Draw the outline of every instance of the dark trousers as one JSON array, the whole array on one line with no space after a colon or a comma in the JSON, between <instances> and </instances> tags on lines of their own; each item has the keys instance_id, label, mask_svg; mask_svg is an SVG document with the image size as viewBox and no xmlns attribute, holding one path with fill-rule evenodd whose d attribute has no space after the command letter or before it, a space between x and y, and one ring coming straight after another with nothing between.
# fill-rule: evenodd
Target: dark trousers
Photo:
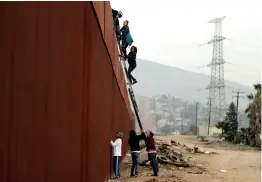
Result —
<instances>
[{"instance_id":1,"label":"dark trousers","mask_svg":"<svg viewBox=\"0 0 262 182\"><path fill-rule=\"evenodd\" d=\"M122 40L122 44L121 49L126 59L127 57L127 55L126 50L128 46L128 43L124 41L123 42L123 37Z\"/></svg>"},{"instance_id":2,"label":"dark trousers","mask_svg":"<svg viewBox=\"0 0 262 182\"><path fill-rule=\"evenodd\" d=\"M150 159L150 163L153 169L154 175L157 176L158 174L158 169L159 171L158 167L158 163L156 155L156 153L149 153L148 156L149 161Z\"/></svg>"},{"instance_id":3,"label":"dark trousers","mask_svg":"<svg viewBox=\"0 0 262 182\"><path fill-rule=\"evenodd\" d=\"M131 153L132 159L133 165L132 163L131 172L131 176L137 176L138 174L138 170L140 162L139 157L140 159L140 153L136 152L132 152L134 153Z\"/></svg>"},{"instance_id":4,"label":"dark trousers","mask_svg":"<svg viewBox=\"0 0 262 182\"><path fill-rule=\"evenodd\" d=\"M114 156L113 159L113 167L114 173L116 178L120 178L120 164L121 156Z\"/></svg>"},{"instance_id":5,"label":"dark trousers","mask_svg":"<svg viewBox=\"0 0 262 182\"><path fill-rule=\"evenodd\" d=\"M130 64L128 68L127 75L131 83L133 83L135 81L137 80L131 75L131 73L136 67L136 64Z\"/></svg>"},{"instance_id":6,"label":"dark trousers","mask_svg":"<svg viewBox=\"0 0 262 182\"><path fill-rule=\"evenodd\" d=\"M117 26L115 26L115 31L117 38L118 44L120 47L120 43L121 37L120 38L121 35L120 29L119 25Z\"/></svg>"},{"instance_id":7,"label":"dark trousers","mask_svg":"<svg viewBox=\"0 0 262 182\"><path fill-rule=\"evenodd\" d=\"M114 26L116 35L120 37L121 35L120 28L119 24L118 26Z\"/></svg>"}]
</instances>

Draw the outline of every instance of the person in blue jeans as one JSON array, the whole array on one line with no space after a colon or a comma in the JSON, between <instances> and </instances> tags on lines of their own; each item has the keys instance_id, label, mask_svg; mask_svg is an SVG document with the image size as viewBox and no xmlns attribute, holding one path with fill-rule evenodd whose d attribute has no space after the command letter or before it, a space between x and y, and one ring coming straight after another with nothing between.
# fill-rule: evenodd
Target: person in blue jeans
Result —
<instances>
[{"instance_id":1,"label":"person in blue jeans","mask_svg":"<svg viewBox=\"0 0 262 182\"><path fill-rule=\"evenodd\" d=\"M132 159L133 164L132 165L131 169L131 173L130 177L137 177L138 175L138 170L140 163L140 148L139 144L140 140L144 139L143 138L141 133L141 135L137 135L135 131L136 130L131 130L129 134L129 140L128 142L130 147Z\"/></svg>"},{"instance_id":2,"label":"person in blue jeans","mask_svg":"<svg viewBox=\"0 0 262 182\"><path fill-rule=\"evenodd\" d=\"M153 175L151 176L158 176L159 169L158 166L157 155L155 141L153 137L154 137L154 135L150 130L149 135L146 135L143 131L142 134L144 141L145 139L146 149L148 154L148 158L153 169Z\"/></svg>"},{"instance_id":3,"label":"person in blue jeans","mask_svg":"<svg viewBox=\"0 0 262 182\"><path fill-rule=\"evenodd\" d=\"M123 133L119 132L118 131L116 135L116 139L113 143L112 139L111 142L110 142L113 148L113 155L114 153L113 160L113 168L115 176L114 180L115 179L120 179L120 164L122 152L122 139Z\"/></svg>"}]
</instances>

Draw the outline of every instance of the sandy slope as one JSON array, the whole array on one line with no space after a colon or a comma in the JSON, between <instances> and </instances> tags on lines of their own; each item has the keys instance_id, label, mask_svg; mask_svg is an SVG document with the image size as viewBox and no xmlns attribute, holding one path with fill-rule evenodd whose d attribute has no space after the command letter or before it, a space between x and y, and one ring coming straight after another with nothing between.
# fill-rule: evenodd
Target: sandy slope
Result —
<instances>
[{"instance_id":1,"label":"sandy slope","mask_svg":"<svg viewBox=\"0 0 262 182\"><path fill-rule=\"evenodd\" d=\"M160 168L159 177L151 177L152 171L150 168L144 167L140 167L140 173L138 178L129 178L131 165L131 157L127 155L121 166L121 171L122 179L119 181L128 181L140 182L144 181L175 182L260 182L261 176L261 151L255 151L254 149L245 147L239 147L227 144L222 145L220 144L214 143L207 145L206 143L198 142L197 138L193 136L170 136L168 137L157 137L160 139L169 141L172 139L177 141L190 147L192 147L196 144L206 150L212 152L216 152L219 154L187 154L191 162L196 164L201 167L197 167L185 168L181 169L174 167L170 167L161 165ZM142 160L146 158L145 154L141 155ZM226 172L222 172L219 170L226 170Z\"/></svg>"}]
</instances>

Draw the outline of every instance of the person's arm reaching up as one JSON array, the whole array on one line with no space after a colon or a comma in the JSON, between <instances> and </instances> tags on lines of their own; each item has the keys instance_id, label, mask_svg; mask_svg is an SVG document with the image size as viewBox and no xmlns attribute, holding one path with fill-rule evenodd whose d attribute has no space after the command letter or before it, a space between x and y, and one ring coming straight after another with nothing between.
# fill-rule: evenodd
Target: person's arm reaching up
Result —
<instances>
[{"instance_id":1,"label":"person's arm reaching up","mask_svg":"<svg viewBox=\"0 0 262 182\"><path fill-rule=\"evenodd\" d=\"M117 139L114 143L111 139L111 145L114 147L120 144L120 141L118 140Z\"/></svg>"},{"instance_id":2,"label":"person's arm reaching up","mask_svg":"<svg viewBox=\"0 0 262 182\"><path fill-rule=\"evenodd\" d=\"M142 132L141 135L142 139L146 139L147 136L146 136L145 132Z\"/></svg>"},{"instance_id":3,"label":"person's arm reaching up","mask_svg":"<svg viewBox=\"0 0 262 182\"><path fill-rule=\"evenodd\" d=\"M145 138L143 133L141 133L141 134L137 136L139 141Z\"/></svg>"}]
</instances>

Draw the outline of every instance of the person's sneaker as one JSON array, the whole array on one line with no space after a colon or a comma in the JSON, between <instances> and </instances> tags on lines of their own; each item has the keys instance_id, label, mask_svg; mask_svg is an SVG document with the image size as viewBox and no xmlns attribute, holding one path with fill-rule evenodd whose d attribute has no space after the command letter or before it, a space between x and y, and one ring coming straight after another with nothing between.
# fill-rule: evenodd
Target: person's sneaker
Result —
<instances>
[{"instance_id":1,"label":"person's sneaker","mask_svg":"<svg viewBox=\"0 0 262 182\"><path fill-rule=\"evenodd\" d=\"M132 175L129 177L134 178L135 178L139 175Z\"/></svg>"},{"instance_id":2,"label":"person's sneaker","mask_svg":"<svg viewBox=\"0 0 262 182\"><path fill-rule=\"evenodd\" d=\"M121 59L125 59L125 56L119 54L119 56Z\"/></svg>"},{"instance_id":3,"label":"person's sneaker","mask_svg":"<svg viewBox=\"0 0 262 182\"><path fill-rule=\"evenodd\" d=\"M137 80L134 80L132 84L133 85L137 83Z\"/></svg>"},{"instance_id":4,"label":"person's sneaker","mask_svg":"<svg viewBox=\"0 0 262 182\"><path fill-rule=\"evenodd\" d=\"M122 179L119 177L114 177L110 179L117 180Z\"/></svg>"},{"instance_id":5,"label":"person's sneaker","mask_svg":"<svg viewBox=\"0 0 262 182\"><path fill-rule=\"evenodd\" d=\"M110 179L113 179L120 178L115 176Z\"/></svg>"}]
</instances>

